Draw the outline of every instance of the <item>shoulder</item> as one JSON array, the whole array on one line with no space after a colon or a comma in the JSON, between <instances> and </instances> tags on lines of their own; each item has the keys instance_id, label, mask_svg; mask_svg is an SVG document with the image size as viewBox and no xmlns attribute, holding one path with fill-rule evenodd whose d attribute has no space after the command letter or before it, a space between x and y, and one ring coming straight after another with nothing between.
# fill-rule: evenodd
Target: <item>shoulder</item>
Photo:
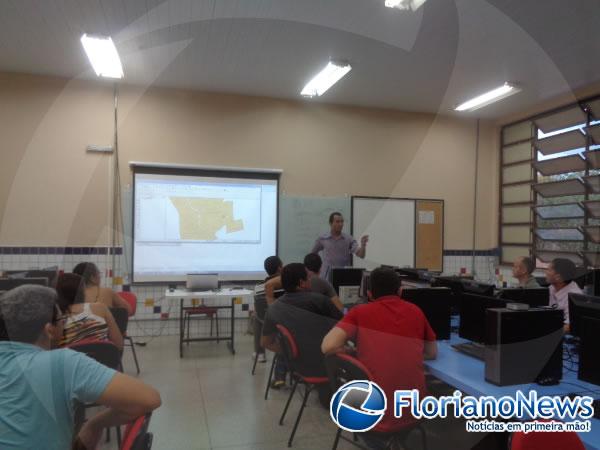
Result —
<instances>
[{"instance_id":1,"label":"shoulder","mask_svg":"<svg viewBox=\"0 0 600 450\"><path fill-rule=\"evenodd\" d=\"M571 281L571 282L568 287L569 287L569 292L578 293L582 293L583 291L575 281Z\"/></svg>"},{"instance_id":2,"label":"shoulder","mask_svg":"<svg viewBox=\"0 0 600 450\"><path fill-rule=\"evenodd\" d=\"M329 231L318 236L317 240L325 240L331 238L331 234Z\"/></svg>"}]
</instances>

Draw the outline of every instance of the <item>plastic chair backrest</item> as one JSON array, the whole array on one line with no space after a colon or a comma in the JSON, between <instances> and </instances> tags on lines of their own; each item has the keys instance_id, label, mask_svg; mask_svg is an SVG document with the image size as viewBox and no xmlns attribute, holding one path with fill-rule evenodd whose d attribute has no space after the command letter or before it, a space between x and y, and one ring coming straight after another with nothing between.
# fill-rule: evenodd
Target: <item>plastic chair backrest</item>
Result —
<instances>
[{"instance_id":1,"label":"plastic chair backrest","mask_svg":"<svg viewBox=\"0 0 600 450\"><path fill-rule=\"evenodd\" d=\"M136 294L132 292L122 291L123 292L118 292L118 295L122 298L129 303L130 306L132 311L129 315L131 316L135 315L137 307L137 298Z\"/></svg>"},{"instance_id":2,"label":"plastic chair backrest","mask_svg":"<svg viewBox=\"0 0 600 450\"><path fill-rule=\"evenodd\" d=\"M531 432L527 433L519 432L512 434L511 439L510 450L562 450L566 449L573 450L585 450L585 446L575 432Z\"/></svg>"},{"instance_id":3,"label":"plastic chair backrest","mask_svg":"<svg viewBox=\"0 0 600 450\"><path fill-rule=\"evenodd\" d=\"M124 308L109 308L112 315L122 335L126 336L129 317L127 310Z\"/></svg>"},{"instance_id":4,"label":"plastic chair backrest","mask_svg":"<svg viewBox=\"0 0 600 450\"><path fill-rule=\"evenodd\" d=\"M151 412L149 414L139 417L127 425L122 441L121 450L150 450L152 443L152 434L147 432L151 416Z\"/></svg>"},{"instance_id":5,"label":"plastic chair backrest","mask_svg":"<svg viewBox=\"0 0 600 450\"><path fill-rule=\"evenodd\" d=\"M119 349L111 342L107 341L91 340L87 340L85 341L81 341L68 346L71 350L77 351L85 354L100 363L110 368L117 370L120 365L121 358Z\"/></svg>"},{"instance_id":6,"label":"plastic chair backrest","mask_svg":"<svg viewBox=\"0 0 600 450\"><path fill-rule=\"evenodd\" d=\"M344 353L336 353L325 357L325 364L329 380L332 388L334 392L345 383L356 380L373 380L373 376L367 367L360 361L354 357Z\"/></svg>"},{"instance_id":7,"label":"plastic chair backrest","mask_svg":"<svg viewBox=\"0 0 600 450\"><path fill-rule=\"evenodd\" d=\"M280 341L282 346L284 356L289 363L291 363L298 358L299 352L295 339L289 330L283 325L277 324L276 327L278 330L281 337Z\"/></svg>"}]
</instances>

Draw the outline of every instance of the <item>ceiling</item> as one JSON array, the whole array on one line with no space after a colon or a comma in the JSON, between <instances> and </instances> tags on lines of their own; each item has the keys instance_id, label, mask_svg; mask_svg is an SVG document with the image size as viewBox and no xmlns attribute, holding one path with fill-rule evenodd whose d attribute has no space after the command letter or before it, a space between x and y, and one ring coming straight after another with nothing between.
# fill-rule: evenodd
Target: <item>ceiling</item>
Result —
<instances>
[{"instance_id":1,"label":"ceiling","mask_svg":"<svg viewBox=\"0 0 600 450\"><path fill-rule=\"evenodd\" d=\"M596 0L429 0L415 12L395 10L383 7L384 0L1 0L0 5L0 71L92 78L93 74L79 42L82 33L112 35L120 53L127 82L146 86L155 85L293 99L301 99L299 92L307 81L331 58L349 60L354 69L321 98L307 101L389 108L410 111L449 113L456 104L508 81L519 83L523 89L521 93L468 115L475 117L494 118L521 111L548 99L600 81L600 2Z\"/></svg>"}]
</instances>

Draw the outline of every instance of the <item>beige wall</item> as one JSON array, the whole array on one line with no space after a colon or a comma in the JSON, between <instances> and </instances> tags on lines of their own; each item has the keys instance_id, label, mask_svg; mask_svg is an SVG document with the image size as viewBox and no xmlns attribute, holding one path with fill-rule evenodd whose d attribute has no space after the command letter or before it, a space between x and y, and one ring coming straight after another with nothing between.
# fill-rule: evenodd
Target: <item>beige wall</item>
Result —
<instances>
[{"instance_id":1,"label":"beige wall","mask_svg":"<svg viewBox=\"0 0 600 450\"><path fill-rule=\"evenodd\" d=\"M445 248L468 249L472 244L473 190L476 127L474 121L433 115L322 105L306 102L297 102L156 88L148 90L124 85L119 96L119 131L123 186L132 182L127 162L133 160L185 164L272 168L284 169L281 187L284 194L309 196L370 195L445 199ZM86 144L111 144L113 129L112 88L109 84L9 74L0 76L0 123L2 127L4 164L0 168L0 245L105 245L108 239L110 195L109 170L110 156L85 153ZM487 249L496 246L497 236L498 131L492 124L482 123L480 142L477 237L477 248Z\"/></svg>"}]
</instances>

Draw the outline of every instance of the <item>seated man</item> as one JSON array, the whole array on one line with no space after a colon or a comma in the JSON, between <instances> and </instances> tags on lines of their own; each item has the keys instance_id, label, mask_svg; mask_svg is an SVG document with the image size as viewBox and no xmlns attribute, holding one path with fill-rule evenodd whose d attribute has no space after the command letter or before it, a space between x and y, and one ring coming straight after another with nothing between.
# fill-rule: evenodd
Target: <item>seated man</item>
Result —
<instances>
[{"instance_id":1,"label":"seated man","mask_svg":"<svg viewBox=\"0 0 600 450\"><path fill-rule=\"evenodd\" d=\"M321 341L337 320L342 319L342 314L336 307L330 299L323 295L311 292L307 272L303 264L299 263L294 263L284 266L281 275L281 280L285 293L268 308L263 327L263 335L260 343L266 348L275 352L280 352L276 337L277 330L276 325L280 324L286 327L293 335L299 348L299 358L296 364L299 372L306 376L327 376L323 356L320 350ZM320 398L324 399L320 390Z\"/></svg>"},{"instance_id":2,"label":"seated man","mask_svg":"<svg viewBox=\"0 0 600 450\"><path fill-rule=\"evenodd\" d=\"M73 402L95 403L109 407L85 423L76 439L76 445L90 450L95 449L104 428L124 424L159 407L162 401L156 390L136 379L117 372L102 365L85 355L68 349L50 350L52 345L62 337L64 320L56 303L57 295L53 289L39 286L26 285L9 291L0 297L0 380L0 445L3 450L31 449L66 450L71 448L74 438Z\"/></svg>"},{"instance_id":3,"label":"seated man","mask_svg":"<svg viewBox=\"0 0 600 450\"><path fill-rule=\"evenodd\" d=\"M323 353L329 354L344 350L347 339L356 343L357 357L371 372L375 381L386 393L388 405L393 405L394 390L418 389L421 393L421 398L426 395L423 359L435 359L437 355L436 337L422 311L416 306L399 298L400 279L392 269L379 268L370 273L371 288L368 293L369 303L352 308L348 313L324 338L321 348ZM400 418L393 418L393 407L388 407L386 414L371 432L360 434L369 447L375 449L385 449L389 438L384 434L397 432L413 424L415 420L412 416L405 414Z\"/></svg>"},{"instance_id":4,"label":"seated man","mask_svg":"<svg viewBox=\"0 0 600 450\"><path fill-rule=\"evenodd\" d=\"M539 288L540 286L536 280L532 275L535 270L535 262L532 257L524 256L518 258L514 261L512 269L512 276L518 280L518 287L529 289L534 288Z\"/></svg>"},{"instance_id":5,"label":"seated man","mask_svg":"<svg viewBox=\"0 0 600 450\"><path fill-rule=\"evenodd\" d=\"M283 265L281 259L277 256L270 256L264 260L264 268L267 274L267 276L263 283L256 285L254 297L255 297L254 308L255 306L254 314L255 313L257 319L264 320L267 304L265 292L265 286L268 281L280 275ZM253 359L258 352L258 361L262 363L266 362L265 349L260 345L260 341L262 333L262 323L258 320L254 320L254 352ZM276 290L271 294L276 298L283 294L283 290Z\"/></svg>"},{"instance_id":6,"label":"seated man","mask_svg":"<svg viewBox=\"0 0 600 450\"><path fill-rule=\"evenodd\" d=\"M546 269L546 280L550 283L549 292L549 305L556 307L564 312L564 329L566 333L570 331L569 309L568 294L573 293L581 294L582 290L573 280L576 274L576 266L571 260L563 258L555 258Z\"/></svg>"},{"instance_id":7,"label":"seated man","mask_svg":"<svg viewBox=\"0 0 600 450\"><path fill-rule=\"evenodd\" d=\"M339 310L343 311L344 307L334 288L330 282L320 277L319 275L322 265L322 258L316 253L310 253L304 257L304 264L308 272L311 291L322 294L330 298Z\"/></svg>"}]
</instances>

